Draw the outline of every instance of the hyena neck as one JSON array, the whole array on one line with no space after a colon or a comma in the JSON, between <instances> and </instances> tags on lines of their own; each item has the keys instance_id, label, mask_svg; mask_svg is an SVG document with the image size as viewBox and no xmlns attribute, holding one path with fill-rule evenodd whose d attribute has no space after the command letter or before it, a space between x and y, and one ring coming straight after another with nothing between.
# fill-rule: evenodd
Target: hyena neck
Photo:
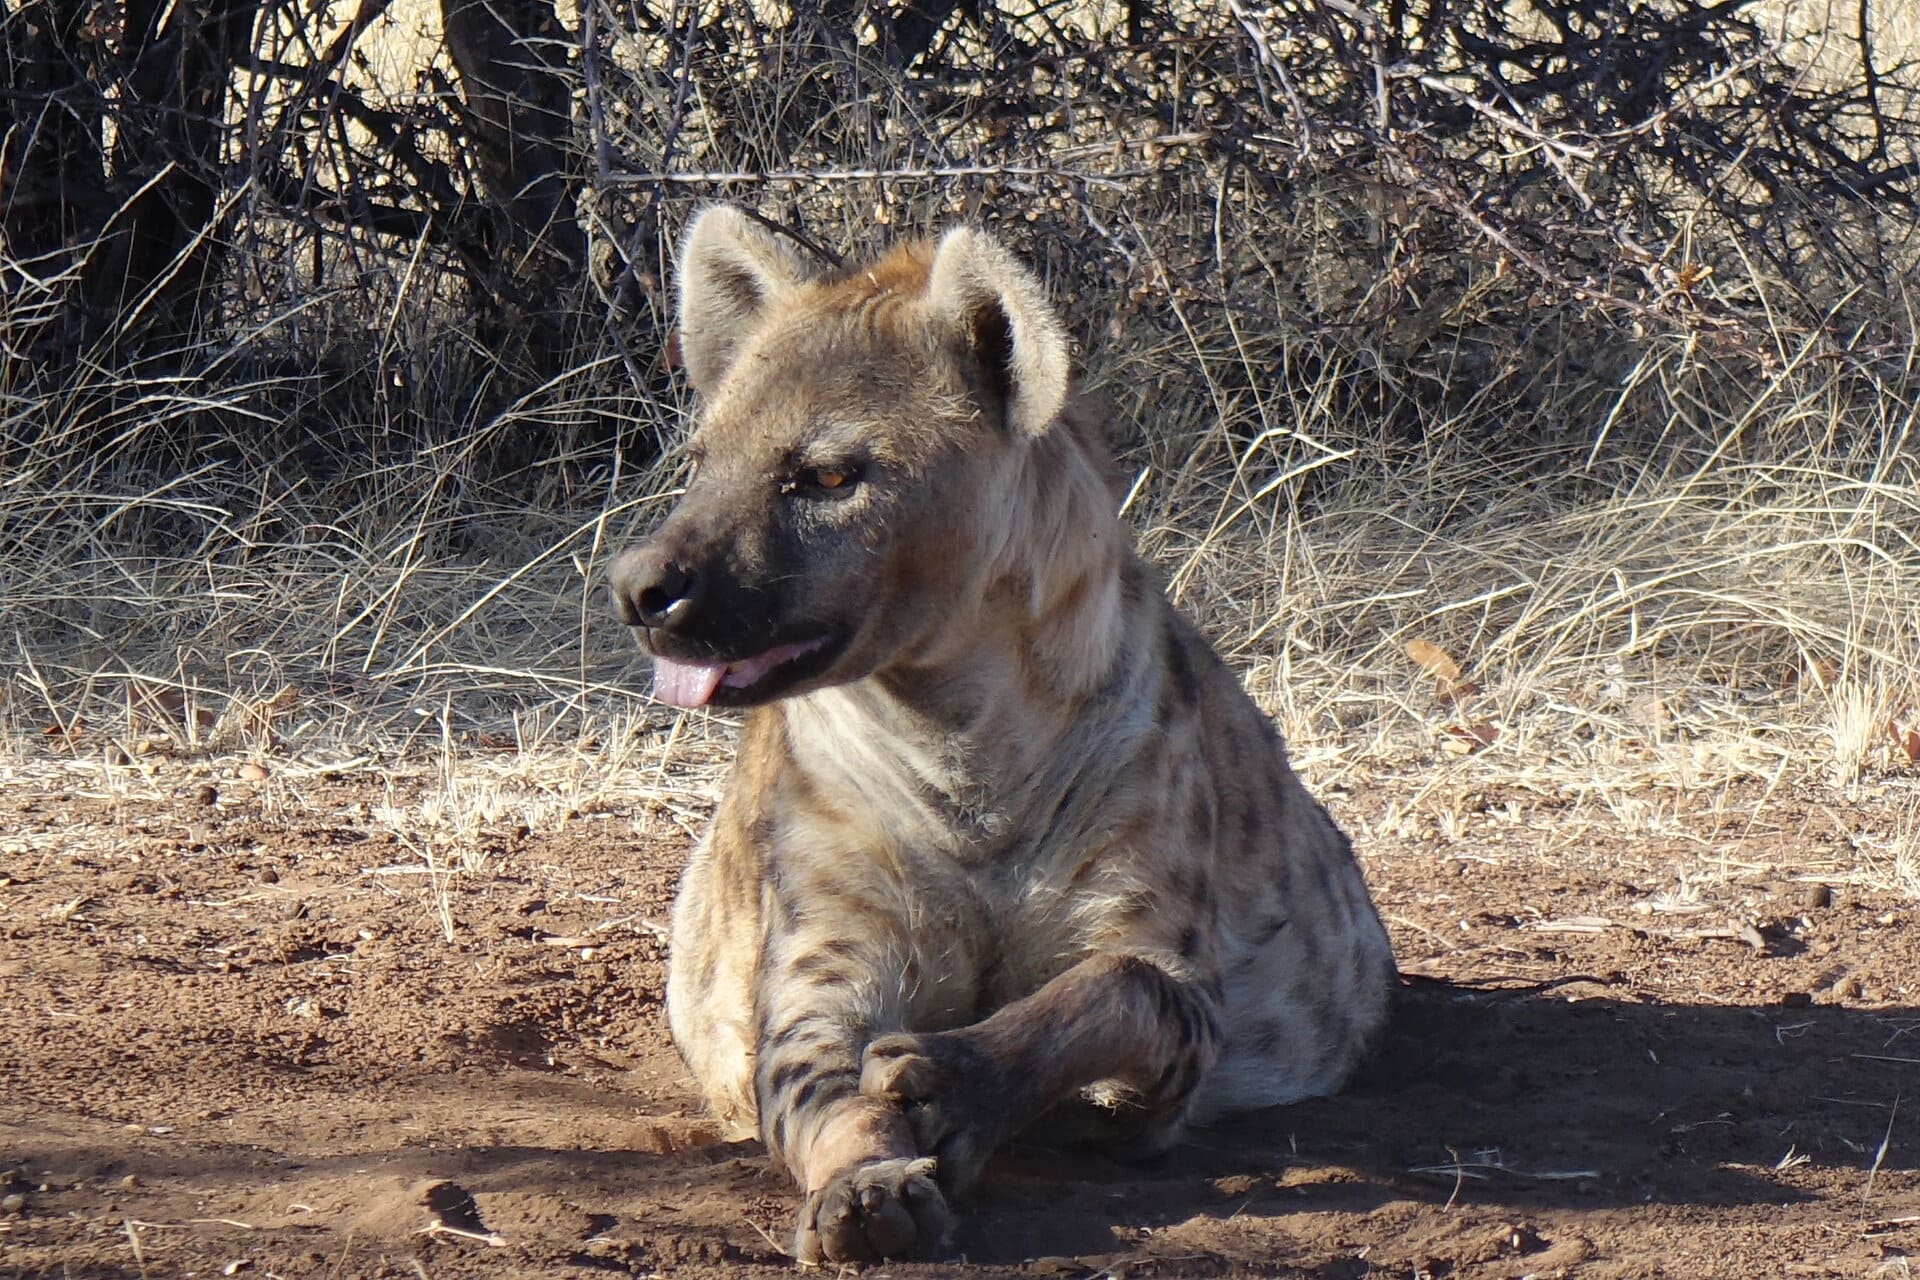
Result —
<instances>
[{"instance_id":1,"label":"hyena neck","mask_svg":"<svg viewBox=\"0 0 1920 1280\"><path fill-rule=\"evenodd\" d=\"M1035 700L1074 707L1107 683L1121 658L1123 575L1133 561L1109 478L1110 466L1098 423L1072 411L1026 451L1015 486L1018 507L1003 525L1007 538L1000 548L982 616L967 649L998 671L1016 673L1026 693ZM995 641L1011 652L987 652Z\"/></svg>"},{"instance_id":2,"label":"hyena neck","mask_svg":"<svg viewBox=\"0 0 1920 1280\"><path fill-rule=\"evenodd\" d=\"M776 704L786 720L787 765L805 775L832 808L849 815L861 810L898 845L971 859L996 853L1008 835L1021 829L1037 781L1058 771L1078 723L1068 702L1035 696L1013 666L997 664L984 652L962 668L897 668Z\"/></svg>"}]
</instances>

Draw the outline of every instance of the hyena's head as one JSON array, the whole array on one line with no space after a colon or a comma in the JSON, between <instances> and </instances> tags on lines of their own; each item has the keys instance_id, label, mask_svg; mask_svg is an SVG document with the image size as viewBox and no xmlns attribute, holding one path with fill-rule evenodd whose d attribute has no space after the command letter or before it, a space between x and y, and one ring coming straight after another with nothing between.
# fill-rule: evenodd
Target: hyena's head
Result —
<instances>
[{"instance_id":1,"label":"hyena's head","mask_svg":"<svg viewBox=\"0 0 1920 1280\"><path fill-rule=\"evenodd\" d=\"M688 448L694 471L684 497L652 537L615 560L610 581L619 612L656 658L655 695L678 706L748 705L864 677L895 663L936 663L1009 572L1018 555L1046 554L1068 512L1039 510L1041 493L1079 493L1088 474L1112 513L1088 450L1068 441L1069 352L1067 339L1038 282L998 241L974 229L953 230L936 244L905 245L871 267L816 276L780 241L735 209L716 206L698 216L686 236L679 269L680 352L702 405Z\"/></svg>"}]
</instances>

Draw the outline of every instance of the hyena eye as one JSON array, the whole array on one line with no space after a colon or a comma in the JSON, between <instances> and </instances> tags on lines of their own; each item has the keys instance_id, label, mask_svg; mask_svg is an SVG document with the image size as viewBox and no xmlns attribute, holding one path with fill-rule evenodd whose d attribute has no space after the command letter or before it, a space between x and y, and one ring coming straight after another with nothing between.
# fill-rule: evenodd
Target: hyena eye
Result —
<instances>
[{"instance_id":1,"label":"hyena eye","mask_svg":"<svg viewBox=\"0 0 1920 1280\"><path fill-rule=\"evenodd\" d=\"M852 495L861 480L861 468L850 464L840 466L807 468L798 472L795 478L783 487L783 492L823 498L841 498Z\"/></svg>"}]
</instances>

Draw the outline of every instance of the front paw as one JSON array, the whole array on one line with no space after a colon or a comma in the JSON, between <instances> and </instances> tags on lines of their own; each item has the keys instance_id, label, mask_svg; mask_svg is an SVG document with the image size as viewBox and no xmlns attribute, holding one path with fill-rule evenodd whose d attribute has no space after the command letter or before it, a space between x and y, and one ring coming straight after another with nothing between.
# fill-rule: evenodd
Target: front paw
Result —
<instances>
[{"instance_id":1,"label":"front paw","mask_svg":"<svg viewBox=\"0 0 1920 1280\"><path fill-rule=\"evenodd\" d=\"M918 1150L939 1160L939 1184L950 1194L961 1194L972 1186L989 1155L1011 1132L1010 1117L1019 1107L998 1063L966 1039L953 1033L897 1034L877 1038L866 1048L860 1086L863 1094L897 1105L913 1129Z\"/></svg>"},{"instance_id":2,"label":"front paw","mask_svg":"<svg viewBox=\"0 0 1920 1280\"><path fill-rule=\"evenodd\" d=\"M851 1166L809 1195L801 1210L794 1251L802 1264L868 1262L901 1257L937 1257L946 1252L954 1223L939 1186L934 1182L935 1160L922 1157L911 1159L892 1159Z\"/></svg>"}]
</instances>

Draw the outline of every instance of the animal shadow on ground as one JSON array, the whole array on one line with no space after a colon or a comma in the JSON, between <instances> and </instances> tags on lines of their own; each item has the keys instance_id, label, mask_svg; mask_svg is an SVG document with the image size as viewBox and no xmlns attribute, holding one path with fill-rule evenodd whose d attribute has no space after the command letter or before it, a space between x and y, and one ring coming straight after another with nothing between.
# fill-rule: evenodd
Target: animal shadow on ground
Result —
<instances>
[{"instance_id":1,"label":"animal shadow on ground","mask_svg":"<svg viewBox=\"0 0 1920 1280\"><path fill-rule=\"evenodd\" d=\"M995 1162L967 1221L962 1247L977 1262L1112 1249L1116 1225L1155 1226L1202 1216L1282 1216L1307 1210L1364 1213L1392 1200L1512 1205L1517 1212L1659 1204L1718 1206L1783 1205L1811 1198L1769 1175L1784 1159L1852 1171L1849 1186L1864 1186L1870 1173L1917 1167L1913 1123L1895 1101L1920 1064L1920 1009L1675 1004L1616 997L1588 978L1507 990L1416 980L1402 991L1394 1027L1377 1060L1347 1092L1194 1130L1184 1144L1147 1164L1125 1164L1082 1151L1011 1150Z\"/></svg>"}]
</instances>

